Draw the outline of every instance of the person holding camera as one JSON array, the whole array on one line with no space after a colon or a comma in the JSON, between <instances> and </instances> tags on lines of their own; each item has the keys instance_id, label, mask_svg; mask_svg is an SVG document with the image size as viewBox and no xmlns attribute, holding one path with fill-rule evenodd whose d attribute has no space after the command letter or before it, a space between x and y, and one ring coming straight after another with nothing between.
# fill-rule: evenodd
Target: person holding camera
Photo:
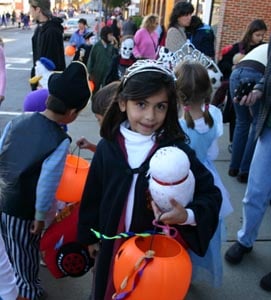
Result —
<instances>
[{"instance_id":1,"label":"person holding camera","mask_svg":"<svg viewBox=\"0 0 271 300\"><path fill-rule=\"evenodd\" d=\"M270 161L271 151L271 65L271 37L270 39L267 58L268 62L266 67L265 74L259 82L254 87L252 91L247 96L243 96L240 102L240 106L250 106L257 102L261 103L258 115L255 138L258 138L251 164L246 191L243 200L243 222L242 227L237 233L237 241L225 252L225 259L232 264L239 264L248 253L252 251L253 245L257 238L260 226L267 208L270 203L271 190L270 179L271 159ZM265 290L271 292L271 271L261 278L260 283L260 287Z\"/></svg>"},{"instance_id":2,"label":"person holding camera","mask_svg":"<svg viewBox=\"0 0 271 300\"><path fill-rule=\"evenodd\" d=\"M256 144L255 135L256 125L260 104L258 100L252 105L248 106L244 105L240 105L240 101L245 94L247 95L252 90L254 85L262 78L267 64L267 52L268 44L263 44L258 46L245 55L235 66L230 76L230 93L233 100L234 109L236 117L236 121L232 145L232 152L229 170L229 176L237 176L237 180L242 183L246 183L247 182L250 165Z\"/></svg>"}]
</instances>

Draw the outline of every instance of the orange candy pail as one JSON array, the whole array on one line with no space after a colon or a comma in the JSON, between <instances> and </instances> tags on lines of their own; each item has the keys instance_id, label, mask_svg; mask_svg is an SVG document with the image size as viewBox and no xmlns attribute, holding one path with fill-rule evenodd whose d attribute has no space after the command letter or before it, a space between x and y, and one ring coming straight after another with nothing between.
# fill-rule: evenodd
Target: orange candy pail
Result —
<instances>
[{"instance_id":1,"label":"orange candy pail","mask_svg":"<svg viewBox=\"0 0 271 300\"><path fill-rule=\"evenodd\" d=\"M153 237L133 237L122 244L115 257L113 276L114 284L116 291L113 299L118 299L116 295L131 291L128 296L122 299L129 300L147 299L150 300L179 300L184 299L188 291L190 285L192 272L192 266L189 254L177 241L170 237L162 235L156 235ZM154 256L145 267L139 278L138 271L143 267L144 261L142 258L148 250L154 250ZM136 281L136 287L132 287Z\"/></svg>"},{"instance_id":2,"label":"orange candy pail","mask_svg":"<svg viewBox=\"0 0 271 300\"><path fill-rule=\"evenodd\" d=\"M74 155L68 154L66 160L63 172L56 194L56 199L66 202L76 202L81 201L82 196L85 184L90 166L90 163L84 159L78 156Z\"/></svg>"},{"instance_id":3,"label":"orange candy pail","mask_svg":"<svg viewBox=\"0 0 271 300\"><path fill-rule=\"evenodd\" d=\"M70 45L69 45L65 47L65 55L68 56L74 56L76 51L76 48L74 46Z\"/></svg>"}]
</instances>

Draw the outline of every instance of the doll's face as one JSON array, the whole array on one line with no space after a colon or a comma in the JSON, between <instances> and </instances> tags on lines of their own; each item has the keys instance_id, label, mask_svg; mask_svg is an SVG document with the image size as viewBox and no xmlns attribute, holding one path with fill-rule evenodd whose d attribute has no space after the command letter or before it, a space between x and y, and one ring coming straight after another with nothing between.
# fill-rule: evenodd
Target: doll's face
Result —
<instances>
[{"instance_id":1,"label":"doll's face","mask_svg":"<svg viewBox=\"0 0 271 300\"><path fill-rule=\"evenodd\" d=\"M35 70L35 74L38 76L43 76L47 71L48 73L48 71L42 63L38 60L36 63Z\"/></svg>"},{"instance_id":2,"label":"doll's face","mask_svg":"<svg viewBox=\"0 0 271 300\"><path fill-rule=\"evenodd\" d=\"M124 59L130 59L134 45L134 42L132 38L128 38L124 40L121 44L120 53L121 51L121 57Z\"/></svg>"}]
</instances>

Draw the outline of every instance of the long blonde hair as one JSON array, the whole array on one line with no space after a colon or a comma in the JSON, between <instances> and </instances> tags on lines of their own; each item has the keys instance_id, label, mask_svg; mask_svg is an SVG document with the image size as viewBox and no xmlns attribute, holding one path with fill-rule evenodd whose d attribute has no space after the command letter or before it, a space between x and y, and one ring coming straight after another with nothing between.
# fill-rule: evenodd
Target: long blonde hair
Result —
<instances>
[{"instance_id":1,"label":"long blonde hair","mask_svg":"<svg viewBox=\"0 0 271 300\"><path fill-rule=\"evenodd\" d=\"M157 14L151 14L147 15L143 18L140 28L144 28L148 30L149 31L154 31L156 28L157 27L159 18Z\"/></svg>"}]
</instances>

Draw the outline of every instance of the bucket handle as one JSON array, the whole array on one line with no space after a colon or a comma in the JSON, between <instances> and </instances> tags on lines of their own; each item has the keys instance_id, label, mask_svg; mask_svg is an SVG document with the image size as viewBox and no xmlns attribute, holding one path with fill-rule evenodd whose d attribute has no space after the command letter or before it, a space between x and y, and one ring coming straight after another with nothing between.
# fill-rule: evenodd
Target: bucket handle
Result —
<instances>
[{"instance_id":1,"label":"bucket handle","mask_svg":"<svg viewBox=\"0 0 271 300\"><path fill-rule=\"evenodd\" d=\"M80 151L81 150L79 146L77 144L71 152L71 154L74 154L75 150L78 149L77 156L76 166L75 173L77 173L79 165Z\"/></svg>"}]
</instances>

